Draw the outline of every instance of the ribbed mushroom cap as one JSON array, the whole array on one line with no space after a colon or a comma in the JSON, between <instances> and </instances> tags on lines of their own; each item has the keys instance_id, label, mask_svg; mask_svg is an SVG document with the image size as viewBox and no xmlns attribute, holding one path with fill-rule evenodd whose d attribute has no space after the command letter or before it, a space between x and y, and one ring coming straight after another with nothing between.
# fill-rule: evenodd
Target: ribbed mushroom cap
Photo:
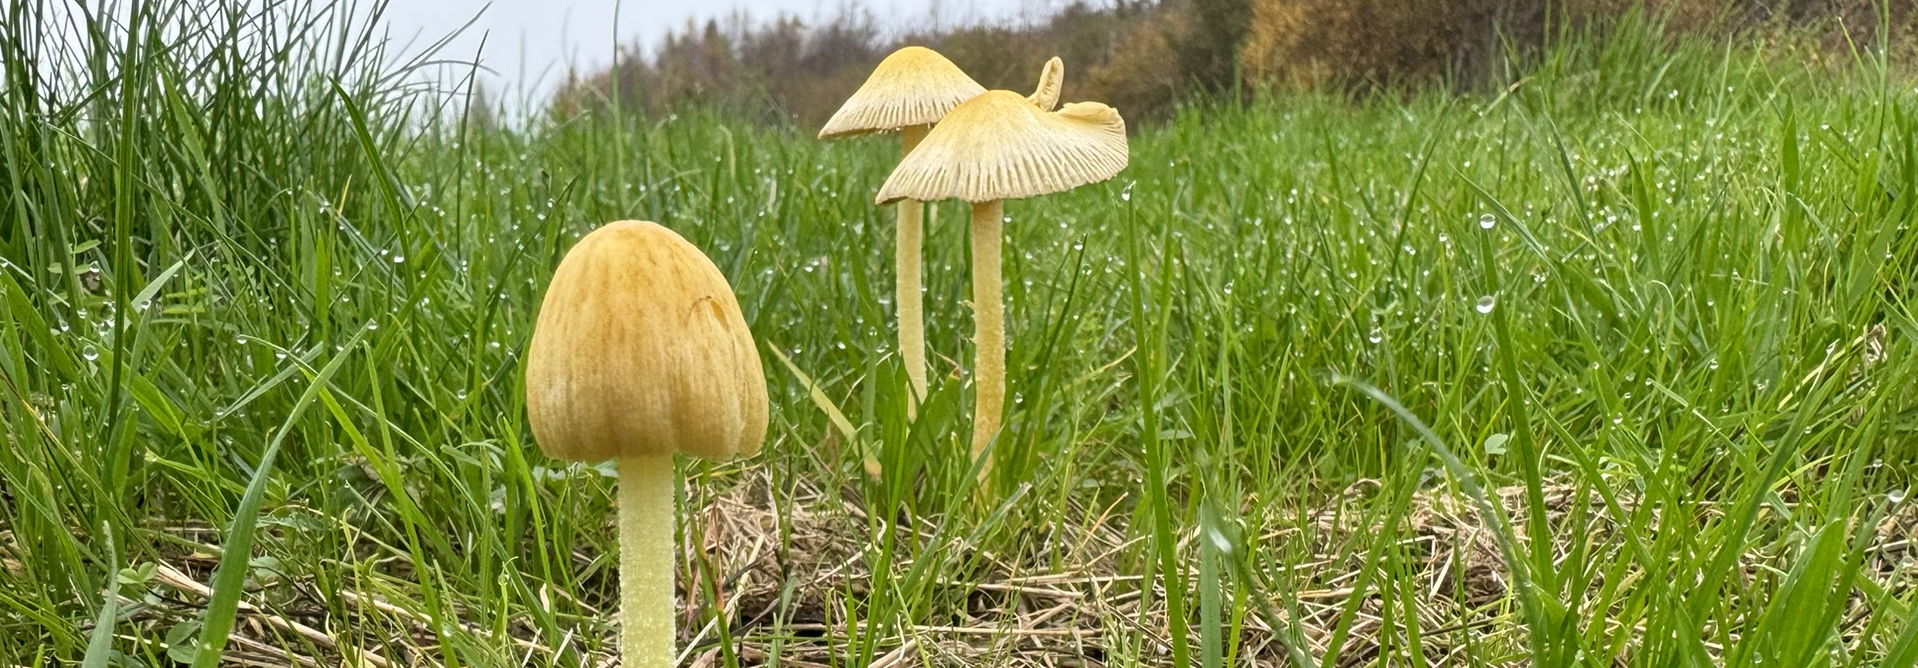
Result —
<instances>
[{"instance_id":1,"label":"ribbed mushroom cap","mask_svg":"<svg viewBox=\"0 0 1918 668\"><path fill-rule=\"evenodd\" d=\"M679 452L710 460L757 454L768 427L768 395L759 356L736 299L724 276L704 254L673 231L649 221L623 221L608 224L583 237L563 258L544 297L527 354L526 382L529 420L540 449L551 457L582 462Z\"/></svg>"},{"instance_id":2,"label":"ribbed mushroom cap","mask_svg":"<svg viewBox=\"0 0 1918 668\"><path fill-rule=\"evenodd\" d=\"M1109 178L1127 166L1128 154L1124 122L1115 109L1097 102L1072 103L1055 112L1043 111L1024 96L1010 91L988 91L953 109L896 168L880 189L877 201L883 205L907 198L924 201L958 199L974 202L1022 198L1058 192Z\"/></svg>"},{"instance_id":3,"label":"ribbed mushroom cap","mask_svg":"<svg viewBox=\"0 0 1918 668\"><path fill-rule=\"evenodd\" d=\"M827 122L817 136L821 139L832 139L893 130L908 126L934 124L957 105L986 90L943 56L926 47L908 46L895 51L880 63L866 81Z\"/></svg>"}]
</instances>

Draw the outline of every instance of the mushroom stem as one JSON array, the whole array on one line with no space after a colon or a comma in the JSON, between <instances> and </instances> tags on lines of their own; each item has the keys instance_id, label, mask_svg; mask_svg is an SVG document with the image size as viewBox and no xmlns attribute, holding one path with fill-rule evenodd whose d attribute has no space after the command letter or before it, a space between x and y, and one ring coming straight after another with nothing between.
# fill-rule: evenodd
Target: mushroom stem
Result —
<instances>
[{"instance_id":1,"label":"mushroom stem","mask_svg":"<svg viewBox=\"0 0 1918 668\"><path fill-rule=\"evenodd\" d=\"M675 664L674 575L674 548L676 532L674 509L674 464L672 454L629 457L618 460L618 519L620 548L621 640L622 665L632 668L667 668Z\"/></svg>"},{"instance_id":2,"label":"mushroom stem","mask_svg":"<svg viewBox=\"0 0 1918 668\"><path fill-rule=\"evenodd\" d=\"M923 400L928 390L926 351L923 316L922 273L923 205L920 201L908 199L898 202L895 262L897 274L895 296L899 335L899 348L911 388L907 409L909 418L915 416L918 403ZM927 134L929 125L916 125L901 128L901 158L910 153Z\"/></svg>"},{"instance_id":3,"label":"mushroom stem","mask_svg":"<svg viewBox=\"0 0 1918 668\"><path fill-rule=\"evenodd\" d=\"M973 305L975 313L975 421L972 442L973 460L979 461L999 430L1002 418L1005 384L1005 363L1004 312L1001 283L1002 227L1003 205L1001 201L973 203L971 222ZM992 461L987 455L979 469L979 481L982 486L990 479Z\"/></svg>"}]
</instances>

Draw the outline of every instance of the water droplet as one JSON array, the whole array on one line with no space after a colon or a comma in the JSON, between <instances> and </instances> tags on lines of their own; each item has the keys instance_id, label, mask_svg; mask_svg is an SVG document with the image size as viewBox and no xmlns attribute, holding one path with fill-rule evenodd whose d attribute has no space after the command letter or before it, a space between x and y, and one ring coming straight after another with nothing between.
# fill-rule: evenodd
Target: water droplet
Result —
<instances>
[{"instance_id":1,"label":"water droplet","mask_svg":"<svg viewBox=\"0 0 1918 668\"><path fill-rule=\"evenodd\" d=\"M394 253L391 258L392 263L396 264L400 264L404 263L405 259L402 254Z\"/></svg>"},{"instance_id":2,"label":"water droplet","mask_svg":"<svg viewBox=\"0 0 1918 668\"><path fill-rule=\"evenodd\" d=\"M1475 305L1475 310L1481 314L1489 314L1494 310L1496 303L1496 298L1492 295L1487 295L1478 299Z\"/></svg>"},{"instance_id":3,"label":"water droplet","mask_svg":"<svg viewBox=\"0 0 1918 668\"><path fill-rule=\"evenodd\" d=\"M365 324L365 329L370 330L377 330L379 326L376 320L369 319Z\"/></svg>"},{"instance_id":4,"label":"water droplet","mask_svg":"<svg viewBox=\"0 0 1918 668\"><path fill-rule=\"evenodd\" d=\"M143 312L151 306L152 302L151 298L143 298L136 301L133 307L136 312Z\"/></svg>"},{"instance_id":5,"label":"water droplet","mask_svg":"<svg viewBox=\"0 0 1918 668\"><path fill-rule=\"evenodd\" d=\"M1901 488L1889 491L1886 495L1887 501L1894 505L1902 503L1906 498L1907 494L1907 490Z\"/></svg>"},{"instance_id":6,"label":"water droplet","mask_svg":"<svg viewBox=\"0 0 1918 668\"><path fill-rule=\"evenodd\" d=\"M84 346L81 352L81 356L88 361L93 361L98 359L99 355L99 351L93 345L89 344Z\"/></svg>"},{"instance_id":7,"label":"water droplet","mask_svg":"<svg viewBox=\"0 0 1918 668\"><path fill-rule=\"evenodd\" d=\"M1369 333L1367 338L1370 343L1377 344L1383 340L1384 334L1381 328L1373 327Z\"/></svg>"},{"instance_id":8,"label":"water droplet","mask_svg":"<svg viewBox=\"0 0 1918 668\"><path fill-rule=\"evenodd\" d=\"M235 340L236 344L245 345L249 342L249 338L245 335L236 335Z\"/></svg>"},{"instance_id":9,"label":"water droplet","mask_svg":"<svg viewBox=\"0 0 1918 668\"><path fill-rule=\"evenodd\" d=\"M1136 181L1128 183L1122 190L1120 195L1122 200L1129 202L1132 196L1133 185L1136 185Z\"/></svg>"},{"instance_id":10,"label":"water droplet","mask_svg":"<svg viewBox=\"0 0 1918 668\"><path fill-rule=\"evenodd\" d=\"M1479 225L1482 229L1489 230L1495 227L1497 220L1493 214L1489 213L1484 213L1479 220Z\"/></svg>"}]
</instances>

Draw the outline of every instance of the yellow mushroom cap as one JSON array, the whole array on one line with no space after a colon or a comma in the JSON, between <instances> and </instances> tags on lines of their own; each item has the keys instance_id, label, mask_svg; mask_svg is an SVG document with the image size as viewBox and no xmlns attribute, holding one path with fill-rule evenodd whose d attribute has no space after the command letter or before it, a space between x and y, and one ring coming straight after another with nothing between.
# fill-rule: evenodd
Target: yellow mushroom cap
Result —
<instances>
[{"instance_id":1,"label":"yellow mushroom cap","mask_svg":"<svg viewBox=\"0 0 1918 668\"><path fill-rule=\"evenodd\" d=\"M908 46L895 51L880 63L866 81L828 121L818 135L819 139L832 139L893 130L909 126L934 124L957 105L986 90L943 56L926 47Z\"/></svg>"},{"instance_id":2,"label":"yellow mushroom cap","mask_svg":"<svg viewBox=\"0 0 1918 668\"><path fill-rule=\"evenodd\" d=\"M1055 56L1047 61L1043 67L1038 85L1034 93L1027 99L1043 111L1052 111L1058 104L1063 82L1063 62L1061 58Z\"/></svg>"},{"instance_id":3,"label":"yellow mushroom cap","mask_svg":"<svg viewBox=\"0 0 1918 668\"><path fill-rule=\"evenodd\" d=\"M1070 103L1054 113L1042 110L1021 94L1008 91L988 91L953 109L896 168L880 189L877 201L883 205L907 198L924 201L958 199L975 202L1022 198L1064 191L1109 178L1127 166L1128 152L1124 121L1112 107L1096 102Z\"/></svg>"},{"instance_id":4,"label":"yellow mushroom cap","mask_svg":"<svg viewBox=\"0 0 1918 668\"><path fill-rule=\"evenodd\" d=\"M621 221L605 225L582 238L563 258L544 297L527 354L526 384L529 422L542 452L557 459L596 461L679 452L709 460L757 454L768 427L768 397L759 355L732 290L718 268L694 246L669 229L649 221Z\"/></svg>"}]
</instances>

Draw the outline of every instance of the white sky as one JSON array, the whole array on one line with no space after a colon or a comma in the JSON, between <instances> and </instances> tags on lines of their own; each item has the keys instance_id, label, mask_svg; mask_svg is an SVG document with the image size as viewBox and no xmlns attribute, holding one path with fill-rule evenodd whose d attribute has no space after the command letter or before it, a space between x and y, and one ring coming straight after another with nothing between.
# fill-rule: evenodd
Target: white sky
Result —
<instances>
[{"instance_id":1,"label":"white sky","mask_svg":"<svg viewBox=\"0 0 1918 668\"><path fill-rule=\"evenodd\" d=\"M637 43L649 54L668 30L683 27L687 20L722 20L738 9L761 21L786 13L811 23L838 15L843 5L863 7L873 15L882 29L931 23L934 18L946 25L1038 17L1051 14L1062 0L863 0L849 3L844 0L495 0L489 4L464 0L392 0L385 15L396 45L414 44L414 50L458 29L477 14L478 20L439 54L443 57L467 60L478 54L482 65L497 74L484 83L512 101L528 96L539 99L565 77L568 63L585 72L610 64L616 45ZM484 53L479 52L484 37Z\"/></svg>"}]
</instances>

